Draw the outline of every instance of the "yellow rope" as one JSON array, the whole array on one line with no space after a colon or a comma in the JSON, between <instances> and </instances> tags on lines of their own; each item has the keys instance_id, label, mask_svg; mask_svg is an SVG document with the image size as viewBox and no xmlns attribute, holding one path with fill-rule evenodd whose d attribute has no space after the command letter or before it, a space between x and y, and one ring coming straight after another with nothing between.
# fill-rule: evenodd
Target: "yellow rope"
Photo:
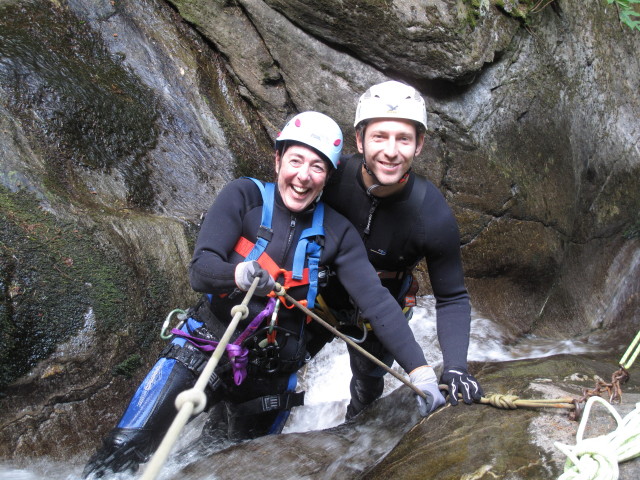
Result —
<instances>
[{"instance_id":1,"label":"yellow rope","mask_svg":"<svg viewBox=\"0 0 640 480\"><path fill-rule=\"evenodd\" d=\"M619 363L621 367L625 369L629 369L632 365L638 356L640 352L640 330L621 359Z\"/></svg>"},{"instance_id":2,"label":"yellow rope","mask_svg":"<svg viewBox=\"0 0 640 480\"><path fill-rule=\"evenodd\" d=\"M286 291L280 284L276 283L274 290L278 296L283 297L313 319L329 330L332 333L343 340L360 353L411 388L417 395L424 397L427 395L403 376L369 353L347 336L343 334L325 320L286 293ZM492 394L487 397L482 397L479 403L492 405L497 408L508 409L515 409L519 407L534 407L543 408L547 407L560 408L575 408L574 400L570 398L565 398L550 400L545 399L537 400L523 400L518 397L513 395ZM448 385L439 385L440 390L448 390Z\"/></svg>"},{"instance_id":3,"label":"yellow rope","mask_svg":"<svg viewBox=\"0 0 640 480\"><path fill-rule=\"evenodd\" d=\"M497 408L506 409L516 409L519 407L542 408L575 408L574 399L567 397L568 398L552 399L521 399L517 396L513 395L495 394L490 394L486 397L482 397L479 403L488 404Z\"/></svg>"}]
</instances>

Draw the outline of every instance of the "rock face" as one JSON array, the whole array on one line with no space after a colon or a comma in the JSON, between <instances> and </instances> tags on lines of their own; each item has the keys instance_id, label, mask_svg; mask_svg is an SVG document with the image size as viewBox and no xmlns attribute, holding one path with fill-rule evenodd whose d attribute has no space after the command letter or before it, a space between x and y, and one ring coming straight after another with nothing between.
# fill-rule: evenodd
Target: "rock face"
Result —
<instances>
[{"instance_id":1,"label":"rock face","mask_svg":"<svg viewBox=\"0 0 640 480\"><path fill-rule=\"evenodd\" d=\"M577 7L573 1L557 2L540 12L530 13L527 29L516 19L516 1L476 11L453 2L400 2L290 1L173 1L179 12L223 54L251 103L280 123L293 105L296 110L319 109L332 114L349 133L356 100L368 85L390 78L407 79L420 89L428 100L430 128L426 151L417 167L445 191L460 220L468 282L477 307L512 324L516 332L563 330L572 335L586 326L613 325L616 318L630 317L638 305L618 306L603 316L602 301L591 301L596 292L607 288L608 265L616 263L628 265L613 276L636 277L638 262L616 257L629 241L622 234L637 227L638 125L638 79L637 36L630 29L621 29L614 11L595 4ZM602 265L588 275L584 268L593 268L593 257L606 257ZM627 287L626 299L639 288L636 283ZM583 279L577 283L561 281L566 276ZM238 46L239 31L249 41ZM634 240L630 249L638 251Z\"/></svg>"},{"instance_id":2,"label":"rock face","mask_svg":"<svg viewBox=\"0 0 640 480\"><path fill-rule=\"evenodd\" d=\"M292 114L312 108L332 115L344 129L347 151L354 152L352 124L357 98L369 85L392 78L407 81L420 90L427 101L429 129L424 150L414 165L444 192L460 223L464 264L474 307L510 331L514 339L525 333L561 337L591 334L625 343L640 325L640 181L640 104L640 35L619 23L616 9L601 2L558 0L537 12L528 1L280 0L137 0L6 0L0 3L0 320L0 380L2 405L0 455L6 459L45 454L64 459L73 453L84 455L117 420L125 402L161 347L157 332L167 312L195 300L185 277L198 221L224 183L239 175L272 176L272 137ZM424 275L421 294L428 293L428 278Z\"/></svg>"},{"instance_id":3,"label":"rock face","mask_svg":"<svg viewBox=\"0 0 640 480\"><path fill-rule=\"evenodd\" d=\"M542 408L519 408L515 410L505 410L486 405L445 407L425 420L418 423L380 463L359 477L363 479L403 478L408 479L429 477L450 479L469 478L485 479L496 478L527 479L556 478L563 472L566 457L554 443L575 446L577 423L568 418L568 409ZM593 375L609 379L611 374L603 363L585 358L571 358L559 356L543 360L525 361L499 365L486 365L481 369L489 391L504 394L516 390L521 399L544 398L548 399L579 398L582 388L594 388ZM584 439L607 435L616 430L618 424L607 410L596 403L586 422ZM615 408L622 417L635 410L638 395L636 382L630 393L624 394L622 403ZM620 464L620 479L634 479L640 472L640 462L632 461ZM603 441L601 445L612 445Z\"/></svg>"}]
</instances>

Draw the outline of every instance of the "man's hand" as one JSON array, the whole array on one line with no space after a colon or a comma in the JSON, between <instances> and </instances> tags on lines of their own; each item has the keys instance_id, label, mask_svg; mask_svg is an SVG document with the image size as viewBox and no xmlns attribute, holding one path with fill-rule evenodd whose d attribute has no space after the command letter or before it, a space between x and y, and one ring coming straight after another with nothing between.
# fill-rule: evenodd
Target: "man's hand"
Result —
<instances>
[{"instance_id":1,"label":"man's hand","mask_svg":"<svg viewBox=\"0 0 640 480\"><path fill-rule=\"evenodd\" d=\"M445 404L445 399L440 391L438 387L437 378L432 367L426 365L415 369L409 374L410 380L414 385L425 393L426 399L416 394L419 412L422 416L426 416Z\"/></svg>"},{"instance_id":2,"label":"man's hand","mask_svg":"<svg viewBox=\"0 0 640 480\"><path fill-rule=\"evenodd\" d=\"M235 282L239 289L243 291L248 291L252 284L255 278L260 278L254 293L259 296L266 296L275 288L275 282L268 272L261 267L257 261L251 261L249 262L243 262L238 264L235 269Z\"/></svg>"},{"instance_id":3,"label":"man's hand","mask_svg":"<svg viewBox=\"0 0 640 480\"><path fill-rule=\"evenodd\" d=\"M480 401L484 393L478 381L463 368L454 367L446 369L441 376L441 383L448 385L449 390L448 395L449 402L454 406L458 404L458 394L462 394L462 397L465 404L469 404Z\"/></svg>"}]
</instances>

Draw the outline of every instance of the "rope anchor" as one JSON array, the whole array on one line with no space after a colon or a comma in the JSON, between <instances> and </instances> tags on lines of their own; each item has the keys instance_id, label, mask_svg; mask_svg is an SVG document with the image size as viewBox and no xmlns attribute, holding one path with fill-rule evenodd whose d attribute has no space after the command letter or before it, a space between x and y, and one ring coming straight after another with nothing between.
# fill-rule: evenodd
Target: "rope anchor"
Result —
<instances>
[{"instance_id":1,"label":"rope anchor","mask_svg":"<svg viewBox=\"0 0 640 480\"><path fill-rule=\"evenodd\" d=\"M593 396L586 403L584 416L579 426L576 436L576 445L572 446L555 442L555 446L568 457L565 464L564 472L557 480L579 480L583 479L612 480L619 478L619 468L618 463L640 456L640 402L623 420L614 408L601 397ZM595 402L599 402L604 405L612 416L616 419L617 427L614 431L606 435L585 439L583 437L590 411Z\"/></svg>"}]
</instances>

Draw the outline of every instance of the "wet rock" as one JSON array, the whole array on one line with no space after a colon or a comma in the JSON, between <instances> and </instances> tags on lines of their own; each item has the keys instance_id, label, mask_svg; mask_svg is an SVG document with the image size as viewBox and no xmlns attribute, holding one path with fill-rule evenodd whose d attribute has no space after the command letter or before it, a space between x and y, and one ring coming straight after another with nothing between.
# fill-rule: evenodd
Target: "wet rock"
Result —
<instances>
[{"instance_id":1,"label":"wet rock","mask_svg":"<svg viewBox=\"0 0 640 480\"><path fill-rule=\"evenodd\" d=\"M365 4L355 1L269 0L265 2L282 13L300 28L332 45L336 45L368 64L373 65L380 71L397 74L420 81L427 79L441 79L467 83L480 71L485 63L491 63L497 54L508 45L514 32L518 29L518 22L494 8L473 12L473 5L457 2L417 2L397 1L393 2L377 1ZM475 22L469 17L475 14L479 21Z\"/></svg>"},{"instance_id":2,"label":"wet rock","mask_svg":"<svg viewBox=\"0 0 640 480\"><path fill-rule=\"evenodd\" d=\"M555 446L555 442L575 446L578 423L569 419L567 409L519 408L515 410L501 410L485 404L472 406L446 407L417 425L382 462L364 474L361 478L374 479L394 477L401 478L419 478L426 473L442 479L474 478L481 479L498 478L523 479L555 478L562 473L566 456ZM582 388L593 389L597 378L609 380L616 367L614 363L588 358L558 356L546 359L483 366L479 374L487 393L514 394L523 399L545 398L549 399L582 398ZM606 410L595 407L584 438L608 434L618 427ZM623 403L615 407L623 417L633 409L640 398L640 386L637 379L624 386ZM634 479L640 471L640 462L633 460L621 466L621 479Z\"/></svg>"},{"instance_id":3,"label":"wet rock","mask_svg":"<svg viewBox=\"0 0 640 480\"><path fill-rule=\"evenodd\" d=\"M419 416L415 407L415 399L405 391L397 391L382 399L374 408L364 412L351 422L320 432L294 433L259 438L216 453L196 461L179 473L188 479L202 478L213 471L220 480L235 478L239 475L248 479L262 479L267 472L269 477L282 479L307 478L354 478L368 466L375 463L394 447L401 437L415 424ZM251 469L246 468L247 464L259 466Z\"/></svg>"}]
</instances>

